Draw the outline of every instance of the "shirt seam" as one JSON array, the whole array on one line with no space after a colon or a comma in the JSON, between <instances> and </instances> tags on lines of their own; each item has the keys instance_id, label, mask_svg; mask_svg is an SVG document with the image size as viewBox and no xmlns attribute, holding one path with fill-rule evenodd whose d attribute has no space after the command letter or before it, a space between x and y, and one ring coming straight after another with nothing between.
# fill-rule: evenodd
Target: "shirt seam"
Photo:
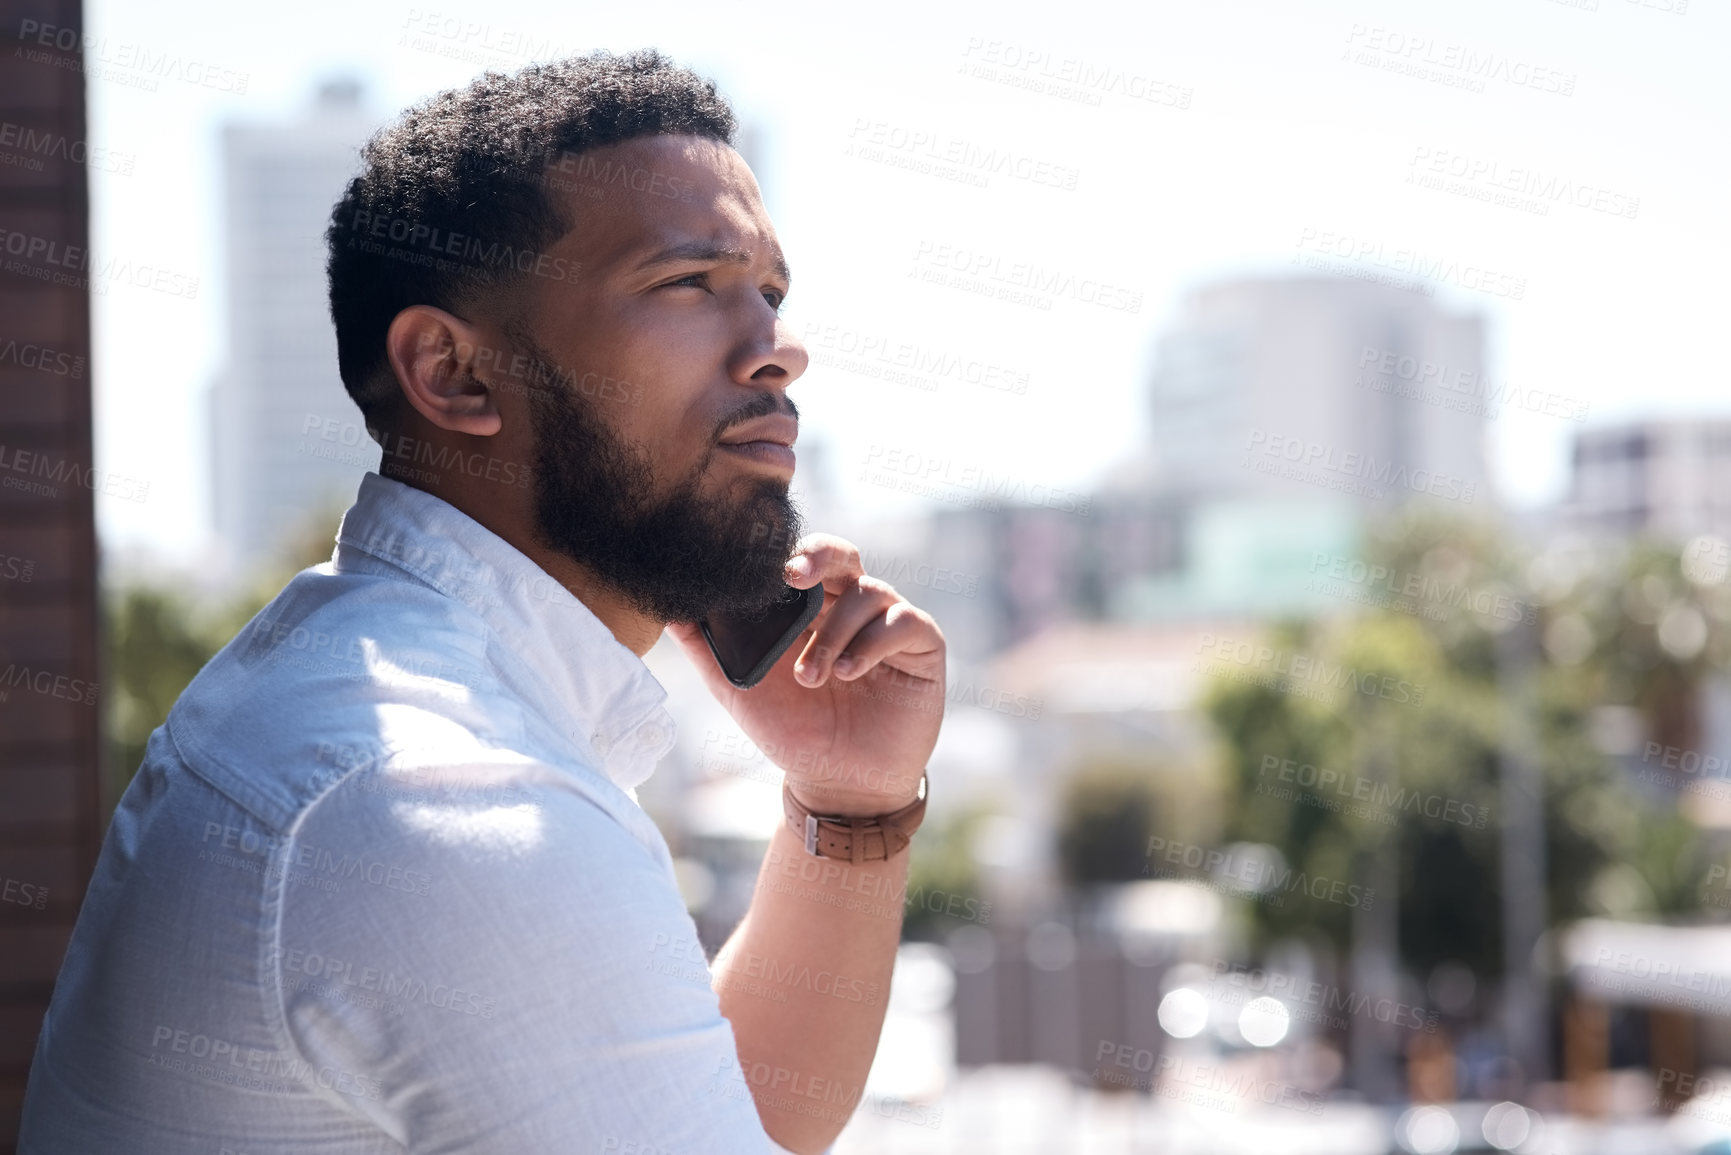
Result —
<instances>
[{"instance_id":1,"label":"shirt seam","mask_svg":"<svg viewBox=\"0 0 1731 1155\"><path fill-rule=\"evenodd\" d=\"M286 1042L288 1051L310 1069L314 1067L313 1059L298 1044L287 1025L285 987L281 977L282 953L282 931L289 871L289 849L306 820L323 801L357 774L384 765L382 761L378 763L349 767L300 807L291 821L279 831L278 855L281 859L276 880L267 880L267 906L271 913L261 944L260 970L268 969L267 983L261 999L263 1016L280 1045ZM400 1142L373 1119L339 1099L324 1099L346 1115L375 1130L392 1142Z\"/></svg>"},{"instance_id":2,"label":"shirt seam","mask_svg":"<svg viewBox=\"0 0 1731 1155\"><path fill-rule=\"evenodd\" d=\"M184 733L182 719L172 709L164 724L179 764L201 782L272 831L282 833L285 827L280 815L274 816L260 811L269 808L264 798L243 798L200 767L200 760L206 760L224 772L224 779L237 780L243 777L241 772L199 741L195 733Z\"/></svg>"}]
</instances>

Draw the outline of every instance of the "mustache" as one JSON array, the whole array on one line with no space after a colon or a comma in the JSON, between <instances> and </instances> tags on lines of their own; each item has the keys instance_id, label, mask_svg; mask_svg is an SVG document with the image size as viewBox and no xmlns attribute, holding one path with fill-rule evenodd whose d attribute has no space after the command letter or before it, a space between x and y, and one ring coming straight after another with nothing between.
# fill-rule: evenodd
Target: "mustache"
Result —
<instances>
[{"instance_id":1,"label":"mustache","mask_svg":"<svg viewBox=\"0 0 1731 1155\"><path fill-rule=\"evenodd\" d=\"M718 443L727 431L737 425L758 418L782 413L797 421L799 414L797 407L791 399L771 392L762 392L757 394L719 419L715 426L711 440Z\"/></svg>"}]
</instances>

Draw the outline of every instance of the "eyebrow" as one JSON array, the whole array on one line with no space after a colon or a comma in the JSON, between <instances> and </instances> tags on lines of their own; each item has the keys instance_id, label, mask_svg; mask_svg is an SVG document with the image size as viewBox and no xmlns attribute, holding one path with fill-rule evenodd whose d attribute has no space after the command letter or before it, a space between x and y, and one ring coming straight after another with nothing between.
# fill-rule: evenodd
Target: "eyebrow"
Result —
<instances>
[{"instance_id":1,"label":"eyebrow","mask_svg":"<svg viewBox=\"0 0 1731 1155\"><path fill-rule=\"evenodd\" d=\"M635 272L661 265L683 262L721 262L739 264L750 264L753 258L750 251L706 241L699 240L679 243L660 250L637 265ZM791 284L791 272L781 253L776 250L771 268L785 282Z\"/></svg>"}]
</instances>

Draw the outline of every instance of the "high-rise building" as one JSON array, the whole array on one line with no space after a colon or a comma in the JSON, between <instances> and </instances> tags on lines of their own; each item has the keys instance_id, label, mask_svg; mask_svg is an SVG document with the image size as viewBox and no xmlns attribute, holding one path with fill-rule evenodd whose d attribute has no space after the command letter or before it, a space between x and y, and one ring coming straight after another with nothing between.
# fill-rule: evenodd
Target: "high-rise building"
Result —
<instances>
[{"instance_id":1,"label":"high-rise building","mask_svg":"<svg viewBox=\"0 0 1731 1155\"><path fill-rule=\"evenodd\" d=\"M1366 521L1417 504L1462 517L1482 516L1492 503L1484 452L1484 427L1510 399L1510 389L1485 373L1483 319L1446 312L1425 294L1353 279L1307 277L1229 281L1201 288L1187 298L1178 322L1161 340L1150 394L1154 434L1147 459L1124 471L1153 492L1181 503L1181 571L1136 581L1116 592L1115 616L1135 619L1232 615L1261 617L1328 607L1312 589L1317 557L1355 557Z\"/></svg>"},{"instance_id":2,"label":"high-rise building","mask_svg":"<svg viewBox=\"0 0 1731 1155\"><path fill-rule=\"evenodd\" d=\"M1692 420L1637 420L1580 431L1573 444L1570 492L1564 507L1565 520L1579 528L1617 536L1649 536L1678 543L1701 533L1731 539L1731 418Z\"/></svg>"},{"instance_id":3,"label":"high-rise building","mask_svg":"<svg viewBox=\"0 0 1731 1155\"><path fill-rule=\"evenodd\" d=\"M1485 421L1507 400L1509 389L1485 375L1482 319L1448 313L1421 294L1347 278L1239 279L1201 288L1188 297L1176 325L1161 338L1151 388L1153 442L1109 473L1086 512L1012 506L937 514L930 559L948 572L981 575L976 592L942 605L957 654L977 658L1064 620L1100 618L1121 620L1259 618L1320 606L1338 608L1306 588L1318 556L1357 552L1365 519L1417 501L1470 517L1490 505L1483 446Z\"/></svg>"},{"instance_id":4,"label":"high-rise building","mask_svg":"<svg viewBox=\"0 0 1731 1155\"><path fill-rule=\"evenodd\" d=\"M1332 495L1367 510L1429 495L1469 505L1484 501L1483 421L1496 410L1499 388L1484 375L1482 319L1443 312L1430 298L1411 291L1346 278L1238 279L1192 292L1176 327L1162 337L1150 395L1154 433L1148 465L1152 486L1165 493L1200 499Z\"/></svg>"},{"instance_id":5,"label":"high-rise building","mask_svg":"<svg viewBox=\"0 0 1731 1155\"><path fill-rule=\"evenodd\" d=\"M237 575L268 558L313 517L350 503L363 474L378 463L378 450L360 427L360 416L341 384L326 287L324 231L332 208L358 166L358 150L377 123L363 111L358 83L341 79L323 84L312 109L289 123L231 125L224 129L226 301L228 313L228 359L211 395L212 483L215 528L230 575Z\"/></svg>"}]
</instances>

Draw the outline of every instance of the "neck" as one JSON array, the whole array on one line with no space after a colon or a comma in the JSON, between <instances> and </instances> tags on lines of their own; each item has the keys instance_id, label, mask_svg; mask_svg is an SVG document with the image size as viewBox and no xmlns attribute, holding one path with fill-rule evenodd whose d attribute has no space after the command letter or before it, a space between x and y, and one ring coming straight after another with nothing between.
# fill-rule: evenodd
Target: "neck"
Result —
<instances>
[{"instance_id":1,"label":"neck","mask_svg":"<svg viewBox=\"0 0 1731 1155\"><path fill-rule=\"evenodd\" d=\"M533 531L534 515L526 491L495 486L480 490L462 471L450 471L431 487L408 477L392 478L446 501L514 547L584 604L610 631L617 641L642 658L661 636L666 623L637 609L594 571L543 545ZM519 494L526 495L520 500L510 501Z\"/></svg>"},{"instance_id":2,"label":"neck","mask_svg":"<svg viewBox=\"0 0 1731 1155\"><path fill-rule=\"evenodd\" d=\"M591 570L559 554L532 543L524 543L505 538L569 591L605 625L619 642L642 658L661 636L666 623L644 613L628 602Z\"/></svg>"}]
</instances>

